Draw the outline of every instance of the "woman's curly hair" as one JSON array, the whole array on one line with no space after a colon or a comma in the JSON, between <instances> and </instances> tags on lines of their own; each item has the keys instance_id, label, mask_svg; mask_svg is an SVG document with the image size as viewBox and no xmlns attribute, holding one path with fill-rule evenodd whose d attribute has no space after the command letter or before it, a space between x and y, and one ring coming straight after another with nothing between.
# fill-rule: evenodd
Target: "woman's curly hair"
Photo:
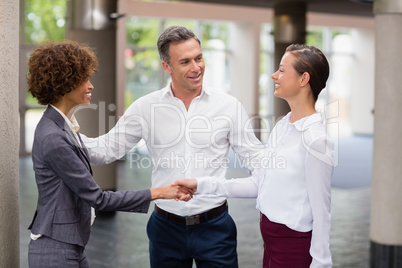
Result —
<instances>
[{"instance_id":1,"label":"woman's curly hair","mask_svg":"<svg viewBox=\"0 0 402 268\"><path fill-rule=\"evenodd\" d=\"M73 41L63 41L58 43L49 42L34 49L31 54L28 63L28 73L27 77L28 87L28 91L38 100L39 104L45 105L57 103L61 97L75 89L85 82L97 71L98 63L94 50L85 44L80 44Z\"/></svg>"}]
</instances>

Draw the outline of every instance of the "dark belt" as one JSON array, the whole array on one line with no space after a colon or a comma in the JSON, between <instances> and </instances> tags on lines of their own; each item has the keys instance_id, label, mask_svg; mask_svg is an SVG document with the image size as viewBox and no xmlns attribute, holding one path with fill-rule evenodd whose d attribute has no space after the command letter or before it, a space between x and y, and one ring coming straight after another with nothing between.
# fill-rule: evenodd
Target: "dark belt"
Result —
<instances>
[{"instance_id":1,"label":"dark belt","mask_svg":"<svg viewBox=\"0 0 402 268\"><path fill-rule=\"evenodd\" d=\"M212 219L220 215L226 210L227 206L227 202L226 200L223 204L218 207L212 209L203 213L195 215L185 217L179 216L175 214L170 213L160 208L156 205L155 206L155 212L169 220L179 223L182 223L188 225L194 225L202 223Z\"/></svg>"}]
</instances>

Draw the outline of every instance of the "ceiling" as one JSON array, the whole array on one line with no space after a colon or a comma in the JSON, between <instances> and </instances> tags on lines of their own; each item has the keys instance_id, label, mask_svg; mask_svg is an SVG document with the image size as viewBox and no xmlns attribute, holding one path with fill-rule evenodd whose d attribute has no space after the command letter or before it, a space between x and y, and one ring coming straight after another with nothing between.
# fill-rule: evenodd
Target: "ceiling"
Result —
<instances>
[{"instance_id":1,"label":"ceiling","mask_svg":"<svg viewBox=\"0 0 402 268\"><path fill-rule=\"evenodd\" d=\"M299 0L180 0L183 1L199 2L220 4L237 5L243 6L258 7L273 8L275 2L279 1L282 2L307 2L307 12L313 12L348 15L359 16L373 16L373 0L303 0L305 1Z\"/></svg>"}]
</instances>

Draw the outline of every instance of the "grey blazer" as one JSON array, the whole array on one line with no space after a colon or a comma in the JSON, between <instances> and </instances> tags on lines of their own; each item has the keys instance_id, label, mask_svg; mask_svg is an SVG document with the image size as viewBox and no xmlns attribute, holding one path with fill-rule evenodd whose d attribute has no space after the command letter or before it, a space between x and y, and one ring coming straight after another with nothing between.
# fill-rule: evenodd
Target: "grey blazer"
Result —
<instances>
[{"instance_id":1,"label":"grey blazer","mask_svg":"<svg viewBox=\"0 0 402 268\"><path fill-rule=\"evenodd\" d=\"M93 178L88 153L85 147L81 148L64 119L55 109L49 106L36 127L32 152L33 165L38 191L37 209L29 228L33 234L41 234L66 243L83 246L87 244L90 234L91 206L100 211L121 211L147 213L151 199L151 194L149 189L134 191L102 191Z\"/></svg>"}]
</instances>

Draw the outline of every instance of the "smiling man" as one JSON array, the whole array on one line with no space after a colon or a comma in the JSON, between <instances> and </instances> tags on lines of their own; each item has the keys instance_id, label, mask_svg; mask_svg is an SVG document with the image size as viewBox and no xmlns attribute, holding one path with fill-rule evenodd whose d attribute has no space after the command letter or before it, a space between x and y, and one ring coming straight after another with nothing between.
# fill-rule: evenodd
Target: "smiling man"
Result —
<instances>
[{"instance_id":1,"label":"smiling man","mask_svg":"<svg viewBox=\"0 0 402 268\"><path fill-rule=\"evenodd\" d=\"M203 77L205 68L205 64L203 58L199 41L193 38L179 42L175 42L169 45L169 53L167 57L163 56L162 66L167 73L170 74L172 82L171 87L172 92L175 97L182 100L187 110L189 107L192 100L201 94ZM163 45L163 40L160 39L160 44Z\"/></svg>"},{"instance_id":2,"label":"smiling man","mask_svg":"<svg viewBox=\"0 0 402 268\"><path fill-rule=\"evenodd\" d=\"M84 138L85 143L90 150L92 164L106 164L122 157L142 139L146 144L153 163L152 183L153 187L170 183L179 179L209 176L224 178L228 165L228 151L231 146L243 162L249 163L262 152L263 146L248 126L250 122L244 108L234 97L203 85L205 65L199 40L192 31L180 26L173 26L166 29L159 38L157 44L163 68L171 76L171 84L162 89L149 94L135 101L110 132L97 138ZM198 267L238 267L237 252L236 227L228 211L226 199L222 197L199 196L186 203L162 200L155 201L155 210L148 221L147 230L149 239L150 261L152 268L175 267L191 268L194 260ZM251 170L253 166L245 166Z\"/></svg>"}]
</instances>

